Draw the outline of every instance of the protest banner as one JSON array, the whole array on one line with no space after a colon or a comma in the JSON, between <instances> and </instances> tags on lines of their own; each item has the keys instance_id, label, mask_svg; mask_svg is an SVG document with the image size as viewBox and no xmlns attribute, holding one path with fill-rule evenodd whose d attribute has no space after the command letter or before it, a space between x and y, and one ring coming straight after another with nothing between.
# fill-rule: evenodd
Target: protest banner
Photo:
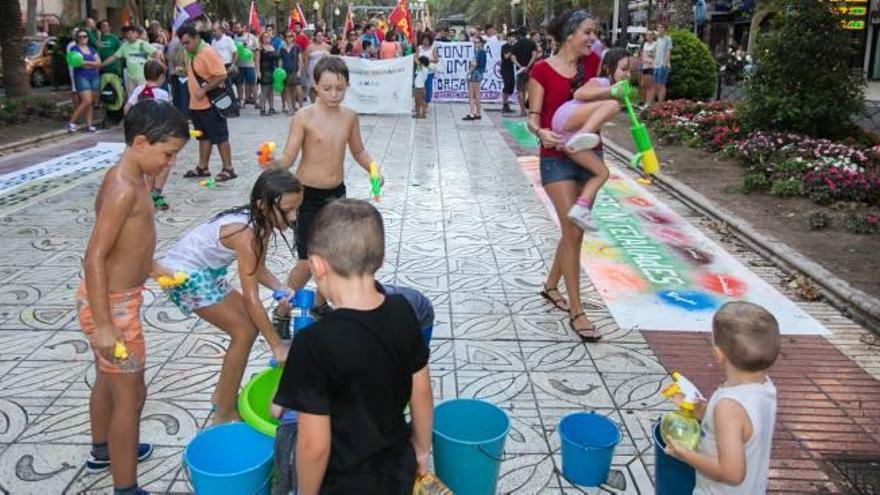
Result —
<instances>
[{"instance_id":1,"label":"protest banner","mask_svg":"<svg viewBox=\"0 0 880 495\"><path fill-rule=\"evenodd\" d=\"M350 77L350 85L345 97L344 104L360 113L385 114L408 114L412 112L413 106L412 88L413 78L413 57L404 57L382 60L369 60L351 57L342 57L349 69Z\"/></svg>"},{"instance_id":2,"label":"protest banner","mask_svg":"<svg viewBox=\"0 0 880 495\"><path fill-rule=\"evenodd\" d=\"M468 102L467 76L470 68L469 63L475 58L473 44L469 42L435 42L434 46L437 51L439 60L433 83L433 102ZM481 83L481 102L500 102L503 85L500 69L502 41L490 41L485 44L487 52L487 65L484 77Z\"/></svg>"}]
</instances>

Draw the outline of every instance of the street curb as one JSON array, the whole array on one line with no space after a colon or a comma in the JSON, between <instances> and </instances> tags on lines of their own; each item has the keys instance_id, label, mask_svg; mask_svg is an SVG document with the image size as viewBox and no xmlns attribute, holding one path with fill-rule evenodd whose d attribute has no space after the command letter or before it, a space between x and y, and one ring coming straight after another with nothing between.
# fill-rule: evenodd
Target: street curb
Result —
<instances>
[{"instance_id":1,"label":"street curb","mask_svg":"<svg viewBox=\"0 0 880 495\"><path fill-rule=\"evenodd\" d=\"M45 140L59 138L69 133L65 128L60 130L52 131L41 135L17 141L0 146L0 154L4 154L14 149L30 145Z\"/></svg>"},{"instance_id":2,"label":"street curb","mask_svg":"<svg viewBox=\"0 0 880 495\"><path fill-rule=\"evenodd\" d=\"M683 183L669 176L654 175L654 181L690 206L727 224L737 236L759 252L787 270L803 273L822 289L823 294L839 309L843 310L876 333L880 327L880 301L864 292L855 288L820 265L801 254L783 242L755 230L748 222L733 214L721 210L705 196ZM606 138L603 143L609 150L629 161L634 154Z\"/></svg>"}]
</instances>

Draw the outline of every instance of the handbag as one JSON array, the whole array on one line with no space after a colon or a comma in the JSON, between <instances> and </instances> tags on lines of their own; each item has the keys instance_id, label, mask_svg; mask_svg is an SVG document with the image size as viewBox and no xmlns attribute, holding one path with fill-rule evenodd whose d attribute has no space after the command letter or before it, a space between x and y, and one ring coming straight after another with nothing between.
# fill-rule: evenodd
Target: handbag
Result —
<instances>
[{"instance_id":1,"label":"handbag","mask_svg":"<svg viewBox=\"0 0 880 495\"><path fill-rule=\"evenodd\" d=\"M229 89L225 85L213 89L206 92L206 96L209 100L211 107L223 117L226 118L235 113L238 109L237 101ZM191 58L190 62L193 74L201 87L207 82L196 72L193 61Z\"/></svg>"}]
</instances>

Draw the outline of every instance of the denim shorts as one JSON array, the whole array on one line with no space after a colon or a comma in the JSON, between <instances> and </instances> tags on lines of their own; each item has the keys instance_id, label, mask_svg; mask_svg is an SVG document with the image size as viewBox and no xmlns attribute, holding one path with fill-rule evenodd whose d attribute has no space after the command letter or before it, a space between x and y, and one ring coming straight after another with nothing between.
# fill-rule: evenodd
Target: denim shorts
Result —
<instances>
[{"instance_id":1,"label":"denim shorts","mask_svg":"<svg viewBox=\"0 0 880 495\"><path fill-rule=\"evenodd\" d=\"M474 69L468 75L468 82L476 82L478 83L482 81L484 77L484 71L482 71Z\"/></svg>"},{"instance_id":2,"label":"denim shorts","mask_svg":"<svg viewBox=\"0 0 880 495\"><path fill-rule=\"evenodd\" d=\"M243 84L252 85L256 84L256 71L255 67L238 67L237 84Z\"/></svg>"},{"instance_id":3,"label":"denim shorts","mask_svg":"<svg viewBox=\"0 0 880 495\"><path fill-rule=\"evenodd\" d=\"M100 79L97 77L79 76L75 76L75 87L77 92L87 92L92 91L97 92L100 88Z\"/></svg>"},{"instance_id":4,"label":"denim shorts","mask_svg":"<svg viewBox=\"0 0 880 495\"><path fill-rule=\"evenodd\" d=\"M553 157L540 157L540 175L542 185L563 181L575 181L580 184L585 183L591 176L590 172L567 157L563 158ZM601 151L599 153L601 157Z\"/></svg>"},{"instance_id":5,"label":"denim shorts","mask_svg":"<svg viewBox=\"0 0 880 495\"><path fill-rule=\"evenodd\" d=\"M654 83L663 85L667 84L669 73L669 67L655 67L653 70L653 75Z\"/></svg>"}]
</instances>

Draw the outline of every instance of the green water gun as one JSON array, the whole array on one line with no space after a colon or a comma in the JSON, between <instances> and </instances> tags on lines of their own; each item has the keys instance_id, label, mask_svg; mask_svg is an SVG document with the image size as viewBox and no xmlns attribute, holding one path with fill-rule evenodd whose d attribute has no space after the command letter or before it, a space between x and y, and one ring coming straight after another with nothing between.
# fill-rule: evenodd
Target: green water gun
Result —
<instances>
[{"instance_id":1,"label":"green water gun","mask_svg":"<svg viewBox=\"0 0 880 495\"><path fill-rule=\"evenodd\" d=\"M631 122L631 131L632 137L638 152L631 158L631 166L638 169L638 163L641 162L641 168L645 174L652 175L659 172L660 165L649 136L646 126L639 121L631 103L630 96L632 89L628 81L623 81L614 85L611 89L611 96L622 99Z\"/></svg>"},{"instance_id":2,"label":"green water gun","mask_svg":"<svg viewBox=\"0 0 880 495\"><path fill-rule=\"evenodd\" d=\"M371 187L371 191L374 201L379 201L381 194L381 179L379 174L378 167L377 163L374 161L369 164L369 168Z\"/></svg>"}]
</instances>

